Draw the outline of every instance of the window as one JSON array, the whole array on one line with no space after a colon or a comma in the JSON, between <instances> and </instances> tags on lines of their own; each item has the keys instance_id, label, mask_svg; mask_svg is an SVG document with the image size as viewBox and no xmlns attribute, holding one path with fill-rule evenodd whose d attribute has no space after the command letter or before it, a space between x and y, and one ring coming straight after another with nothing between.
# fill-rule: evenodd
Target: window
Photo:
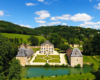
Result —
<instances>
[{"instance_id":1,"label":"window","mask_svg":"<svg viewBox=\"0 0 100 80\"><path fill-rule=\"evenodd\" d=\"M78 55L78 51L76 51L75 55Z\"/></svg>"},{"instance_id":2,"label":"window","mask_svg":"<svg viewBox=\"0 0 100 80\"><path fill-rule=\"evenodd\" d=\"M77 60L78 62L78 59Z\"/></svg>"}]
</instances>

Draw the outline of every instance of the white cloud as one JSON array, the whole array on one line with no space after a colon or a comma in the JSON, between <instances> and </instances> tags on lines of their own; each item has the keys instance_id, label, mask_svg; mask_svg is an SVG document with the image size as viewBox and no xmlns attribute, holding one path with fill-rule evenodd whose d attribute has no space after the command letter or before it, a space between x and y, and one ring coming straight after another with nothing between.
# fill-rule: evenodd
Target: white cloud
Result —
<instances>
[{"instance_id":1,"label":"white cloud","mask_svg":"<svg viewBox=\"0 0 100 80\"><path fill-rule=\"evenodd\" d=\"M48 26L57 25L62 23L60 22L50 22L52 23L47 23Z\"/></svg>"},{"instance_id":2,"label":"white cloud","mask_svg":"<svg viewBox=\"0 0 100 80\"><path fill-rule=\"evenodd\" d=\"M42 23L46 23L46 21L37 21L35 22Z\"/></svg>"},{"instance_id":3,"label":"white cloud","mask_svg":"<svg viewBox=\"0 0 100 80\"><path fill-rule=\"evenodd\" d=\"M38 4L30 3L26 3L26 6L34 6Z\"/></svg>"},{"instance_id":4,"label":"white cloud","mask_svg":"<svg viewBox=\"0 0 100 80\"><path fill-rule=\"evenodd\" d=\"M96 25L100 24L100 22L94 22L96 23L92 22L85 22L82 24L80 24L80 26L84 26L91 25Z\"/></svg>"},{"instance_id":5,"label":"white cloud","mask_svg":"<svg viewBox=\"0 0 100 80\"><path fill-rule=\"evenodd\" d=\"M48 26L45 24L41 24L38 26Z\"/></svg>"},{"instance_id":6,"label":"white cloud","mask_svg":"<svg viewBox=\"0 0 100 80\"><path fill-rule=\"evenodd\" d=\"M87 26L84 28L93 28L91 26Z\"/></svg>"},{"instance_id":7,"label":"white cloud","mask_svg":"<svg viewBox=\"0 0 100 80\"><path fill-rule=\"evenodd\" d=\"M52 16L51 20L69 20L70 15L68 14L65 15L53 17Z\"/></svg>"},{"instance_id":8,"label":"white cloud","mask_svg":"<svg viewBox=\"0 0 100 80\"><path fill-rule=\"evenodd\" d=\"M4 12L2 11L0 11L0 16L3 16L4 14Z\"/></svg>"},{"instance_id":9,"label":"white cloud","mask_svg":"<svg viewBox=\"0 0 100 80\"><path fill-rule=\"evenodd\" d=\"M26 27L30 28L32 26L28 25L24 25L22 24L19 26Z\"/></svg>"},{"instance_id":10,"label":"white cloud","mask_svg":"<svg viewBox=\"0 0 100 80\"><path fill-rule=\"evenodd\" d=\"M44 0L37 0L40 2L44 2Z\"/></svg>"},{"instance_id":11,"label":"white cloud","mask_svg":"<svg viewBox=\"0 0 100 80\"><path fill-rule=\"evenodd\" d=\"M100 9L100 3L97 4L99 5L95 5L94 8L99 9Z\"/></svg>"},{"instance_id":12,"label":"white cloud","mask_svg":"<svg viewBox=\"0 0 100 80\"><path fill-rule=\"evenodd\" d=\"M50 17L50 16L49 12L45 10L40 10L42 11L36 11L35 14L39 15L39 17L35 17L36 21L38 19L45 19L49 17Z\"/></svg>"},{"instance_id":13,"label":"white cloud","mask_svg":"<svg viewBox=\"0 0 100 80\"><path fill-rule=\"evenodd\" d=\"M70 17L70 20L77 22L80 21L89 21L93 18L95 17L92 17L89 15L85 13L80 14L82 13L77 13L79 14L75 14L75 15Z\"/></svg>"},{"instance_id":14,"label":"white cloud","mask_svg":"<svg viewBox=\"0 0 100 80\"><path fill-rule=\"evenodd\" d=\"M41 24L38 26L49 26L58 25L62 23L60 22L53 22L45 24Z\"/></svg>"},{"instance_id":15,"label":"white cloud","mask_svg":"<svg viewBox=\"0 0 100 80\"><path fill-rule=\"evenodd\" d=\"M56 18L55 17L51 17L50 21L51 20L56 20Z\"/></svg>"},{"instance_id":16,"label":"white cloud","mask_svg":"<svg viewBox=\"0 0 100 80\"><path fill-rule=\"evenodd\" d=\"M100 29L100 22L83 22L85 23L78 25L82 27L89 28Z\"/></svg>"},{"instance_id":17,"label":"white cloud","mask_svg":"<svg viewBox=\"0 0 100 80\"><path fill-rule=\"evenodd\" d=\"M68 25L66 23L62 23L62 25Z\"/></svg>"},{"instance_id":18,"label":"white cloud","mask_svg":"<svg viewBox=\"0 0 100 80\"><path fill-rule=\"evenodd\" d=\"M88 0L91 2L93 0Z\"/></svg>"}]
</instances>

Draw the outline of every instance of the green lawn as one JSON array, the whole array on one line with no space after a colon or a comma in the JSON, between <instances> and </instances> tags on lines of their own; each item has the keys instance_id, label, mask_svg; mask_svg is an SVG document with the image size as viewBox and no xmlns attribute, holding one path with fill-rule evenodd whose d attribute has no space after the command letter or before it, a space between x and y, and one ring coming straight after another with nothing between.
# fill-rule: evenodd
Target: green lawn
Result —
<instances>
[{"instance_id":1,"label":"green lawn","mask_svg":"<svg viewBox=\"0 0 100 80\"><path fill-rule=\"evenodd\" d=\"M91 61L88 57L90 56L83 55L83 62L91 62Z\"/></svg>"},{"instance_id":2,"label":"green lawn","mask_svg":"<svg viewBox=\"0 0 100 80\"><path fill-rule=\"evenodd\" d=\"M42 59L35 59L34 62L46 62L46 60Z\"/></svg>"},{"instance_id":3,"label":"green lawn","mask_svg":"<svg viewBox=\"0 0 100 80\"><path fill-rule=\"evenodd\" d=\"M92 80L96 78L95 77L93 74L89 73L86 74L80 74L82 75L78 74L74 75L67 76L69 75L58 76L53 78L51 77L43 77L45 78L38 77L34 78L36 79L32 78L27 79L25 78L20 79L22 80L80 80L78 79L84 80L82 79L87 80L87 78L92 79Z\"/></svg>"},{"instance_id":4,"label":"green lawn","mask_svg":"<svg viewBox=\"0 0 100 80\"><path fill-rule=\"evenodd\" d=\"M99 60L100 60L100 55L96 55L95 57Z\"/></svg>"},{"instance_id":5,"label":"green lawn","mask_svg":"<svg viewBox=\"0 0 100 80\"><path fill-rule=\"evenodd\" d=\"M27 41L29 40L26 40L31 36L29 35L18 34L8 33L0 33L4 36L10 38L16 38L14 37L18 38L22 38L23 40L23 44L25 42L26 43L31 43ZM45 40L46 39L42 36L34 36L37 37L39 40L39 42L43 39ZM21 42L20 40L19 42ZM39 44L40 44L41 43L39 43Z\"/></svg>"},{"instance_id":6,"label":"green lawn","mask_svg":"<svg viewBox=\"0 0 100 80\"><path fill-rule=\"evenodd\" d=\"M61 57L58 55L49 55L49 57L57 58Z\"/></svg>"},{"instance_id":7,"label":"green lawn","mask_svg":"<svg viewBox=\"0 0 100 80\"><path fill-rule=\"evenodd\" d=\"M93 68L96 70L98 70L100 64L97 60L92 57L94 56L87 56L83 55L83 62L90 62L94 64Z\"/></svg>"},{"instance_id":8,"label":"green lawn","mask_svg":"<svg viewBox=\"0 0 100 80\"><path fill-rule=\"evenodd\" d=\"M60 59L51 59L53 60L49 60L49 62L54 63L52 62L59 63L60 61Z\"/></svg>"}]
</instances>

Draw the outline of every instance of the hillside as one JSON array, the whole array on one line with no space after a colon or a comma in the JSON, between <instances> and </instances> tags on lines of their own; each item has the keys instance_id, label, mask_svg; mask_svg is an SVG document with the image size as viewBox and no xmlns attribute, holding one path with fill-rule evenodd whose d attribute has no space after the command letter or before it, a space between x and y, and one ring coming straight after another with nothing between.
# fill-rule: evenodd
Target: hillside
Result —
<instances>
[{"instance_id":1,"label":"hillside","mask_svg":"<svg viewBox=\"0 0 100 80\"><path fill-rule=\"evenodd\" d=\"M31 43L29 41L26 40L30 37L30 35L23 35L23 34L13 34L13 33L1 33L4 36L9 38L15 38L16 37L16 38L22 38L23 39L23 44L25 42L25 43ZM45 40L45 38L43 36L34 36L37 37L39 39L39 42L43 39ZM39 43L40 44L40 43Z\"/></svg>"},{"instance_id":2,"label":"hillside","mask_svg":"<svg viewBox=\"0 0 100 80\"><path fill-rule=\"evenodd\" d=\"M73 39L74 38L78 39L82 41L84 41L84 38L87 38L91 35L93 35L97 33L98 32L100 32L100 30L93 29L89 28L85 28L76 26L64 26L60 25L56 26L48 26L42 27L44 26L35 28L34 29L30 28L22 27L18 25L14 24L10 22L4 21L0 21L0 32L3 33L14 33L18 34L33 35L39 35L37 36L43 35L44 37L48 37L49 36L53 33L57 33L58 34L64 39L68 40L69 42L69 39Z\"/></svg>"}]
</instances>

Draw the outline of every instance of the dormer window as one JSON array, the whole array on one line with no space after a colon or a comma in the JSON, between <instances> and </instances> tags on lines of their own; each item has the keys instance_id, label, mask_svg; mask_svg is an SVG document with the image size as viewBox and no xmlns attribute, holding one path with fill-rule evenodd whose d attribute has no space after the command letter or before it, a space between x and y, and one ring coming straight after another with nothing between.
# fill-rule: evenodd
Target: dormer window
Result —
<instances>
[{"instance_id":1,"label":"dormer window","mask_svg":"<svg viewBox=\"0 0 100 80\"><path fill-rule=\"evenodd\" d=\"M78 51L76 51L75 55L78 55Z\"/></svg>"}]
</instances>

